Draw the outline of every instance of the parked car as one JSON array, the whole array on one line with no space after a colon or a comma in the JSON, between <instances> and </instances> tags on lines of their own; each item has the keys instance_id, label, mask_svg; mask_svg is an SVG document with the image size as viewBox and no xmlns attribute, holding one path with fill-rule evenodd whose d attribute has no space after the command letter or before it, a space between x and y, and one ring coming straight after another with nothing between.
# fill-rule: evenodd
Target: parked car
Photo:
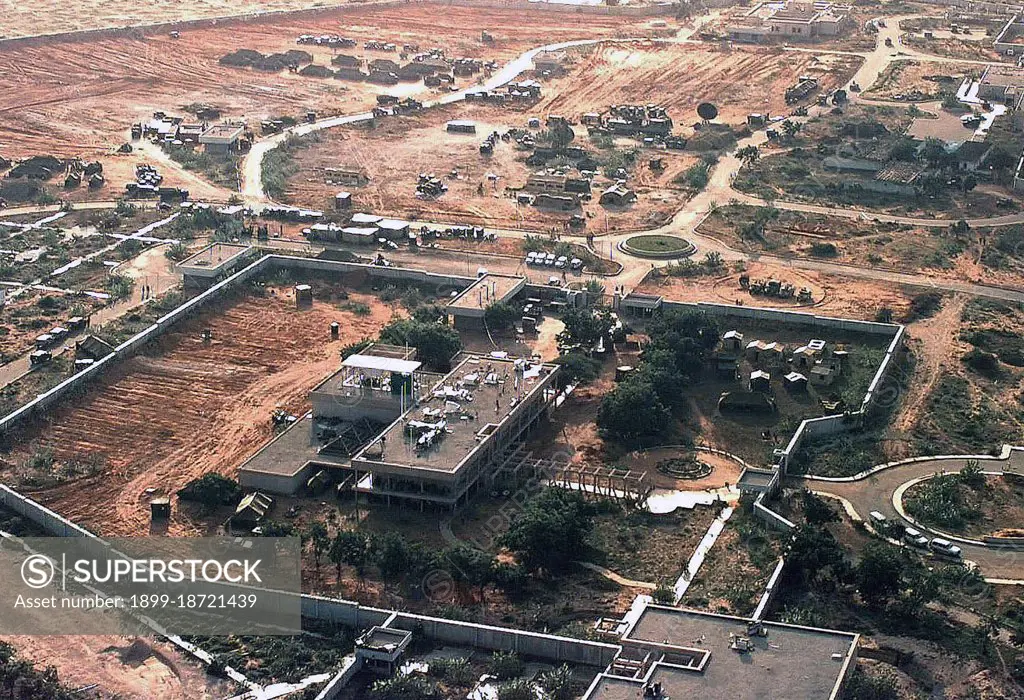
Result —
<instances>
[{"instance_id":1,"label":"parked car","mask_svg":"<svg viewBox=\"0 0 1024 700\"><path fill-rule=\"evenodd\" d=\"M935 553L940 555L958 558L963 554L961 548L953 544L949 540L942 538L933 538L929 544L929 549Z\"/></svg>"},{"instance_id":2,"label":"parked car","mask_svg":"<svg viewBox=\"0 0 1024 700\"><path fill-rule=\"evenodd\" d=\"M877 511L870 511L869 516L874 524L881 526L885 526L888 522L886 517L881 512Z\"/></svg>"},{"instance_id":3,"label":"parked car","mask_svg":"<svg viewBox=\"0 0 1024 700\"><path fill-rule=\"evenodd\" d=\"M924 536L921 532L913 528L906 528L903 538L906 543L912 546L923 548L927 548L929 544L928 538Z\"/></svg>"}]
</instances>

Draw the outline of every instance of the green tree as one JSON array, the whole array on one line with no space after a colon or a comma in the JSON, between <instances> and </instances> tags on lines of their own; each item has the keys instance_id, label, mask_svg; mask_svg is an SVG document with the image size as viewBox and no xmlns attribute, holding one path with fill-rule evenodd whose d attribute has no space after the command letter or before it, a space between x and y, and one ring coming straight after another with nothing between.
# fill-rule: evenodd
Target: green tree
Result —
<instances>
[{"instance_id":1,"label":"green tree","mask_svg":"<svg viewBox=\"0 0 1024 700\"><path fill-rule=\"evenodd\" d=\"M757 163L761 155L760 150L756 145L748 145L736 151L735 156L745 165L749 167Z\"/></svg>"},{"instance_id":2,"label":"green tree","mask_svg":"<svg viewBox=\"0 0 1024 700\"><path fill-rule=\"evenodd\" d=\"M235 505L242 496L242 489L237 481L216 473L209 473L187 483L177 494L181 500L197 502L210 509L225 505Z\"/></svg>"},{"instance_id":3,"label":"green tree","mask_svg":"<svg viewBox=\"0 0 1024 700\"><path fill-rule=\"evenodd\" d=\"M488 328L492 331L504 331L512 328L519 317L519 312L515 306L506 302L495 302L486 307L484 315L484 319Z\"/></svg>"},{"instance_id":4,"label":"green tree","mask_svg":"<svg viewBox=\"0 0 1024 700\"><path fill-rule=\"evenodd\" d=\"M483 551L463 543L459 543L445 550L442 556L442 562L444 567L456 582L464 583L468 585L478 587L482 602L485 587L492 580L494 557Z\"/></svg>"},{"instance_id":5,"label":"green tree","mask_svg":"<svg viewBox=\"0 0 1024 700\"><path fill-rule=\"evenodd\" d=\"M417 567L416 556L410 545L402 536L395 532L388 532L374 540L375 562L380 570L383 578L387 581L397 581L405 574L414 572Z\"/></svg>"},{"instance_id":6,"label":"green tree","mask_svg":"<svg viewBox=\"0 0 1024 700\"><path fill-rule=\"evenodd\" d=\"M861 558L854 569L854 574L860 594L865 601L874 604L884 603L901 592L903 583L903 573L906 566L905 555L887 543L872 541L863 549Z\"/></svg>"},{"instance_id":7,"label":"green tree","mask_svg":"<svg viewBox=\"0 0 1024 700\"><path fill-rule=\"evenodd\" d=\"M320 522L314 522L306 529L303 539L309 543L314 555L315 570L319 571L321 560L323 555L329 547L331 542L326 526Z\"/></svg>"},{"instance_id":8,"label":"green tree","mask_svg":"<svg viewBox=\"0 0 1024 700\"><path fill-rule=\"evenodd\" d=\"M593 527L593 509L580 494L556 488L547 488L529 501L499 540L500 544L515 553L524 567L529 570L564 571L585 552L587 539Z\"/></svg>"},{"instance_id":9,"label":"green tree","mask_svg":"<svg viewBox=\"0 0 1024 700\"><path fill-rule=\"evenodd\" d=\"M572 700L575 696L575 690L572 669L567 665L563 664L562 666L542 673L539 680L539 684L544 691L549 695L550 700Z\"/></svg>"},{"instance_id":10,"label":"green tree","mask_svg":"<svg viewBox=\"0 0 1024 700\"><path fill-rule=\"evenodd\" d=\"M369 555L368 539L366 535L357 531L349 530L341 530L332 538L328 551L328 558L336 565L337 579L341 581L341 568L343 564L351 565L356 569L358 577L362 578Z\"/></svg>"},{"instance_id":11,"label":"green tree","mask_svg":"<svg viewBox=\"0 0 1024 700\"><path fill-rule=\"evenodd\" d=\"M593 308L569 309L563 316L563 322L565 326L565 332L572 343L577 343L589 348L597 343L599 339L606 336L612 327L613 323L609 310L604 306Z\"/></svg>"},{"instance_id":12,"label":"green tree","mask_svg":"<svg viewBox=\"0 0 1024 700\"><path fill-rule=\"evenodd\" d=\"M587 384L595 380L599 375L601 366L598 361L578 352L571 352L555 358L554 363L561 366L560 379L562 386L574 383Z\"/></svg>"},{"instance_id":13,"label":"green tree","mask_svg":"<svg viewBox=\"0 0 1024 700\"><path fill-rule=\"evenodd\" d=\"M669 410L665 407L651 383L641 378L627 378L605 395L599 407L596 422L603 432L614 438L630 441L662 434L668 428L671 418Z\"/></svg>"},{"instance_id":14,"label":"green tree","mask_svg":"<svg viewBox=\"0 0 1024 700\"><path fill-rule=\"evenodd\" d=\"M810 491L805 489L801 494L802 507L804 512L805 519L808 524L818 526L833 522L838 522L840 518L838 514L832 506L825 501L825 499Z\"/></svg>"},{"instance_id":15,"label":"green tree","mask_svg":"<svg viewBox=\"0 0 1024 700\"><path fill-rule=\"evenodd\" d=\"M381 342L400 346L407 345L417 348L417 358L428 367L437 371L444 371L450 368L450 359L462 349L461 338L456 330L440 323L422 320L418 318L396 319L382 329L379 336Z\"/></svg>"}]
</instances>

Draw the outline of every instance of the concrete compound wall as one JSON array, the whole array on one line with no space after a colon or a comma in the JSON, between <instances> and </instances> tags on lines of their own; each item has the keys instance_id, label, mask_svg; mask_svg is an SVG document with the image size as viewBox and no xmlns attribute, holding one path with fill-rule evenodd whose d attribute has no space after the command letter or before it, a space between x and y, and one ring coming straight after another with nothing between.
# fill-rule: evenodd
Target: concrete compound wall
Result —
<instances>
[{"instance_id":1,"label":"concrete compound wall","mask_svg":"<svg viewBox=\"0 0 1024 700\"><path fill-rule=\"evenodd\" d=\"M761 621L766 617L774 597L781 588L779 583L785 564L784 558L780 558L772 574L769 579L764 592L752 617L755 621Z\"/></svg>"},{"instance_id":2,"label":"concrete compound wall","mask_svg":"<svg viewBox=\"0 0 1024 700\"><path fill-rule=\"evenodd\" d=\"M33 522L51 536L66 537L95 537L93 534L38 503L18 493L5 485L0 484L0 504L6 508Z\"/></svg>"},{"instance_id":3,"label":"concrete compound wall","mask_svg":"<svg viewBox=\"0 0 1024 700\"><path fill-rule=\"evenodd\" d=\"M399 612L390 627L409 631L420 630L426 637L443 643L495 651L513 651L522 655L552 660L557 662L602 667L607 666L619 651L618 645L583 640L465 622L422 616L409 613Z\"/></svg>"},{"instance_id":4,"label":"concrete compound wall","mask_svg":"<svg viewBox=\"0 0 1024 700\"><path fill-rule=\"evenodd\" d=\"M755 516L770 527L783 532L787 532L795 528L795 524L764 505L765 495L761 494L755 500L753 506L753 512Z\"/></svg>"},{"instance_id":5,"label":"concrete compound wall","mask_svg":"<svg viewBox=\"0 0 1024 700\"><path fill-rule=\"evenodd\" d=\"M620 648L616 645L432 617L363 606L356 602L302 594L301 609L303 617L332 622L358 630L387 623L391 618L390 627L408 631L416 631L431 639L442 643L489 650L515 651L523 655L547 659L560 663L568 663L602 667L607 666ZM95 537L95 535L5 485L0 485L0 504L8 508L36 524L51 536L68 537Z\"/></svg>"}]
</instances>

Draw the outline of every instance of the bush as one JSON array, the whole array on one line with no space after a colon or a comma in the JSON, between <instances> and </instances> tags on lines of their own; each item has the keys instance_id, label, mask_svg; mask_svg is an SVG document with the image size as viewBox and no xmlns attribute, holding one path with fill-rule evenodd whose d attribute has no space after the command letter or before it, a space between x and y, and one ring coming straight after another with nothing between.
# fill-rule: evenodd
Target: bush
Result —
<instances>
[{"instance_id":1,"label":"bush","mask_svg":"<svg viewBox=\"0 0 1024 700\"><path fill-rule=\"evenodd\" d=\"M858 667L850 677L843 695L845 700L896 700L900 697L895 674L887 670L881 671L879 675L868 675Z\"/></svg>"},{"instance_id":2,"label":"bush","mask_svg":"<svg viewBox=\"0 0 1024 700\"><path fill-rule=\"evenodd\" d=\"M516 679L499 685L497 689L497 700L535 700L536 697L532 685L527 681L523 679Z\"/></svg>"},{"instance_id":3,"label":"bush","mask_svg":"<svg viewBox=\"0 0 1024 700\"><path fill-rule=\"evenodd\" d=\"M472 684L474 680L474 671L466 658L441 658L430 662L428 669L429 675L446 681L451 684L464 687Z\"/></svg>"},{"instance_id":4,"label":"bush","mask_svg":"<svg viewBox=\"0 0 1024 700\"><path fill-rule=\"evenodd\" d=\"M810 251L812 256L821 257L833 258L838 256L839 252L838 248L832 243L824 242L826 243L812 243Z\"/></svg>"},{"instance_id":5,"label":"bush","mask_svg":"<svg viewBox=\"0 0 1024 700\"><path fill-rule=\"evenodd\" d=\"M911 300L911 304L906 317L907 322L928 318L936 314L941 307L943 299L942 293L935 291L931 291L915 295Z\"/></svg>"},{"instance_id":6,"label":"bush","mask_svg":"<svg viewBox=\"0 0 1024 700\"><path fill-rule=\"evenodd\" d=\"M223 505L234 505L242 497L242 489L238 482L216 473L209 473L187 483L177 494L181 500L197 502L207 507L212 508Z\"/></svg>"},{"instance_id":7,"label":"bush","mask_svg":"<svg viewBox=\"0 0 1024 700\"><path fill-rule=\"evenodd\" d=\"M369 696L371 700L440 700L443 696L436 683L428 678L412 675L401 675L376 681L370 686Z\"/></svg>"},{"instance_id":8,"label":"bush","mask_svg":"<svg viewBox=\"0 0 1024 700\"><path fill-rule=\"evenodd\" d=\"M514 327L515 322L519 317L519 313L515 306L505 302L496 302L489 305L485 310L484 316L485 322L489 330L494 331L505 331Z\"/></svg>"},{"instance_id":9,"label":"bush","mask_svg":"<svg viewBox=\"0 0 1024 700\"><path fill-rule=\"evenodd\" d=\"M500 680L508 680L517 678L522 674L525 668L524 664L518 655L513 652L499 652L493 654L488 665L488 673L496 677Z\"/></svg>"},{"instance_id":10,"label":"bush","mask_svg":"<svg viewBox=\"0 0 1024 700\"><path fill-rule=\"evenodd\" d=\"M673 588L665 584L659 584L652 594L653 599L656 603L669 605L674 603L675 599L675 594Z\"/></svg>"},{"instance_id":11,"label":"bush","mask_svg":"<svg viewBox=\"0 0 1024 700\"><path fill-rule=\"evenodd\" d=\"M449 367L450 359L463 348L461 339L457 331L440 323L420 320L416 318L394 320L382 329L379 336L380 342L401 346L408 345L417 348L417 358L429 368L436 371L446 371Z\"/></svg>"},{"instance_id":12,"label":"bush","mask_svg":"<svg viewBox=\"0 0 1024 700\"><path fill-rule=\"evenodd\" d=\"M563 665L555 669L545 672L540 676L539 683L541 687L547 694L551 700L571 700L575 697L574 686L575 685L571 668L567 665Z\"/></svg>"},{"instance_id":13,"label":"bush","mask_svg":"<svg viewBox=\"0 0 1024 700\"><path fill-rule=\"evenodd\" d=\"M593 528L594 507L579 494L555 488L547 488L530 500L512 522L507 532L499 538L499 543L515 553L526 569L532 570L563 571L579 559L586 549L588 538Z\"/></svg>"},{"instance_id":14,"label":"bush","mask_svg":"<svg viewBox=\"0 0 1024 700\"><path fill-rule=\"evenodd\" d=\"M998 357L994 354L985 351L978 348L973 348L964 354L961 359L964 364L977 373L991 379L997 379L1002 373Z\"/></svg>"}]
</instances>

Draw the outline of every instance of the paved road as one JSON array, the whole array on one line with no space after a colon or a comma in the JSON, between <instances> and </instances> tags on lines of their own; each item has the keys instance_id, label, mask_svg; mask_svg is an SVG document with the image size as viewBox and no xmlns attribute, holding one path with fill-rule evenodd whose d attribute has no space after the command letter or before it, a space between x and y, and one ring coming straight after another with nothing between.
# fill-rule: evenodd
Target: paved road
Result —
<instances>
[{"instance_id":1,"label":"paved road","mask_svg":"<svg viewBox=\"0 0 1024 700\"><path fill-rule=\"evenodd\" d=\"M848 502L862 520L867 520L869 512L878 511L893 521L924 529L911 523L900 514L894 504L894 497L900 487L909 482L941 472L958 472L966 466L968 458L942 458L906 464L882 470L853 481L839 481L813 477L788 477L787 481L797 486L804 486L811 490L839 497ZM987 579L1024 581L1024 550L1003 550L983 547L961 542L964 559L975 563ZM1008 461L994 458L983 458L978 460L982 469L986 471L1002 472ZM1024 463L1024 452L1014 451L1011 458L1018 464ZM1008 527L1021 524L1007 522Z\"/></svg>"}]
</instances>

